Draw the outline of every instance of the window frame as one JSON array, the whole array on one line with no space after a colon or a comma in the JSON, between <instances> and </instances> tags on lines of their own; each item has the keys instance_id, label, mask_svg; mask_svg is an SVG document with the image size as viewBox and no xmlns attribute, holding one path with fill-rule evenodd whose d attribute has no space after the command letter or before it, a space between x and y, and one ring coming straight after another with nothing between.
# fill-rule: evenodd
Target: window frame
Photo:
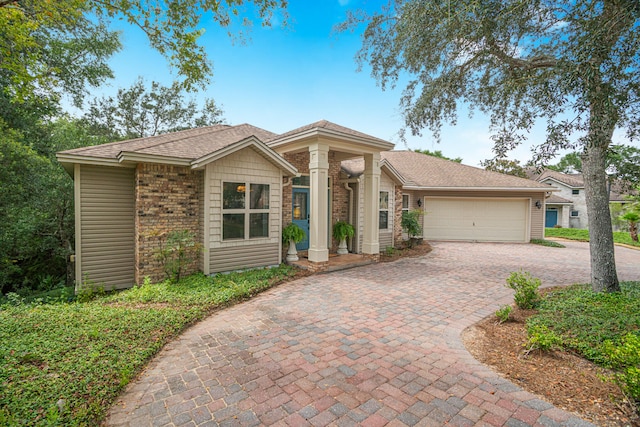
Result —
<instances>
[{"instance_id":1,"label":"window frame","mask_svg":"<svg viewBox=\"0 0 640 427\"><path fill-rule=\"evenodd\" d=\"M580 193L580 189L572 189L572 195L579 195Z\"/></svg>"},{"instance_id":2,"label":"window frame","mask_svg":"<svg viewBox=\"0 0 640 427\"><path fill-rule=\"evenodd\" d=\"M389 210L390 192L386 190L380 190L379 193L379 231L382 230L389 230ZM381 214L386 211L386 223L385 228L381 227ZM386 193L386 208L382 208L382 202L383 198L382 197L383 193Z\"/></svg>"},{"instance_id":3,"label":"window frame","mask_svg":"<svg viewBox=\"0 0 640 427\"><path fill-rule=\"evenodd\" d=\"M221 211L221 241L228 242L267 239L271 237L270 221L271 217L271 189L272 185L270 183L235 180L231 180L227 181L223 180L221 186L222 190ZM244 189L243 208L225 208L225 184L232 184L238 187L242 186ZM225 215L243 215L243 233L242 237L233 237L225 238ZM250 195L253 186L265 186L267 191L266 207L254 208L251 206L252 202ZM266 214L266 235L252 236L252 231L251 222L256 214Z\"/></svg>"},{"instance_id":4,"label":"window frame","mask_svg":"<svg viewBox=\"0 0 640 427\"><path fill-rule=\"evenodd\" d=\"M575 218L579 217L580 216L579 214L579 210L571 210L570 213L570 217Z\"/></svg>"}]
</instances>

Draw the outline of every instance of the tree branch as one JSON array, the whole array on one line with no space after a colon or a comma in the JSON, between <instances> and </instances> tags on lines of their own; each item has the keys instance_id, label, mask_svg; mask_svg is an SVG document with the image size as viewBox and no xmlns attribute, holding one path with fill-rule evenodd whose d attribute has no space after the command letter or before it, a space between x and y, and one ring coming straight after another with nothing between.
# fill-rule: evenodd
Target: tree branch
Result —
<instances>
[{"instance_id":1,"label":"tree branch","mask_svg":"<svg viewBox=\"0 0 640 427\"><path fill-rule=\"evenodd\" d=\"M519 58L516 58L507 54L501 49L493 38L487 38L487 44L489 47L489 53L495 56L499 59L513 68L516 68L524 70L532 70L542 68L552 68L558 66L558 61L554 58L546 56L537 56L527 60Z\"/></svg>"}]
</instances>

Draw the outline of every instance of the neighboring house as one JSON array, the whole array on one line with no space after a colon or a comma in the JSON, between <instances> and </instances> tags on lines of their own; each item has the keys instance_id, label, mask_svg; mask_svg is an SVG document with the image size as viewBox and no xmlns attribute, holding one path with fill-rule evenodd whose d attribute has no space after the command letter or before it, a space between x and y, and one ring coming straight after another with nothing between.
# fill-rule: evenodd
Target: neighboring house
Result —
<instances>
[{"instance_id":1,"label":"neighboring house","mask_svg":"<svg viewBox=\"0 0 640 427\"><path fill-rule=\"evenodd\" d=\"M429 239L526 242L544 236L543 206L548 186L528 180L488 171L409 151L391 151L392 143L325 121L320 121L280 135L246 124L234 126L220 125L60 152L57 157L75 180L76 274L78 285L86 279L109 288L127 288L147 277L157 281L163 277L163 269L156 255L166 233L172 230L191 230L203 248L202 255L188 270L211 273L278 264L282 261L281 229L292 220L306 230L308 239L299 245L299 250L306 250L312 269L325 269L331 252L335 251L337 242L331 240L331 225L340 219L355 225L356 234L349 244L351 251L376 259L385 248L398 245L402 240L400 221L403 210L424 208L424 238Z\"/></svg>"},{"instance_id":2,"label":"neighboring house","mask_svg":"<svg viewBox=\"0 0 640 427\"><path fill-rule=\"evenodd\" d=\"M560 226L564 228L588 228L588 219L584 181L582 174L567 174L547 169L545 169L540 172L533 170L527 171L529 177L539 182L553 187L558 191L546 199L545 208L545 227L551 227ZM626 201L619 191L618 186L614 186L609 192L610 198L610 203L625 203Z\"/></svg>"}]
</instances>

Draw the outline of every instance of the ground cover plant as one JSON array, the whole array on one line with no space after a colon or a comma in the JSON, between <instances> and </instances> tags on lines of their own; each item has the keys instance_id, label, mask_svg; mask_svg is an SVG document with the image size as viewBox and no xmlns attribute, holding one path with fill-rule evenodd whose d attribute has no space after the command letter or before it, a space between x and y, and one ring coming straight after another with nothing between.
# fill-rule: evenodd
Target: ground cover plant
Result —
<instances>
[{"instance_id":1,"label":"ground cover plant","mask_svg":"<svg viewBox=\"0 0 640 427\"><path fill-rule=\"evenodd\" d=\"M640 404L640 376L638 375L640 367L640 302L640 282L627 282L621 284L621 293L595 293L586 285L576 285L548 293L540 303L538 313L528 319L527 326L531 339L533 330L540 337L546 329L549 335L560 338L555 343L580 354L584 357L602 366L616 370L615 379L631 399Z\"/></svg>"},{"instance_id":2,"label":"ground cover plant","mask_svg":"<svg viewBox=\"0 0 640 427\"><path fill-rule=\"evenodd\" d=\"M558 237L573 240L584 241L589 242L589 229L561 228L545 228L545 237ZM614 243L618 243L640 247L640 243L632 241L629 232L624 231L614 231L613 234Z\"/></svg>"},{"instance_id":3,"label":"ground cover plant","mask_svg":"<svg viewBox=\"0 0 640 427\"><path fill-rule=\"evenodd\" d=\"M15 295L0 307L0 421L0 425L77 426L98 425L113 401L123 389L142 369L153 355L187 326L202 318L217 308L249 297L275 284L293 277L297 271L288 265L275 268L207 277L201 274L190 276L178 283L165 282L157 284L150 283L111 295L101 296L86 302L65 302L61 301L28 303Z\"/></svg>"},{"instance_id":4,"label":"ground cover plant","mask_svg":"<svg viewBox=\"0 0 640 427\"><path fill-rule=\"evenodd\" d=\"M530 243L548 247L565 248L565 246L557 242L549 240L543 239L531 239Z\"/></svg>"}]
</instances>

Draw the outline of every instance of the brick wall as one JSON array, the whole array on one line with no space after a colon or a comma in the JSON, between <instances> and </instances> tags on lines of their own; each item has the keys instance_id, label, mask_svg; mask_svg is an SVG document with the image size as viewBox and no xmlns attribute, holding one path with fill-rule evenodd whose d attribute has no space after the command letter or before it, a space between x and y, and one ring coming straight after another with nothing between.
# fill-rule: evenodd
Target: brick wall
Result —
<instances>
[{"instance_id":1,"label":"brick wall","mask_svg":"<svg viewBox=\"0 0 640 427\"><path fill-rule=\"evenodd\" d=\"M402 196L403 192L401 186L397 185L395 187L395 200L394 219L395 217L394 226L394 243L396 248L401 247L403 243L401 219L402 219Z\"/></svg>"},{"instance_id":2,"label":"brick wall","mask_svg":"<svg viewBox=\"0 0 640 427\"><path fill-rule=\"evenodd\" d=\"M136 231L136 282L141 283L147 275L154 281L165 279L164 267L157 258L157 253L161 248L163 240L171 231L188 230L195 233L197 242L202 243L202 224L201 205L203 175L203 171L193 171L187 167L143 163L137 166L135 175L136 217L135 225ZM201 256L186 269L186 275L199 270L201 265Z\"/></svg>"},{"instance_id":3,"label":"brick wall","mask_svg":"<svg viewBox=\"0 0 640 427\"><path fill-rule=\"evenodd\" d=\"M334 223L340 220L348 221L348 209L349 193L340 181L340 171L341 173L340 161L336 160L336 153L333 151L329 151L329 168L328 175L331 179L332 184L331 193L332 221L329 225L331 231ZM298 172L304 175L309 174L309 151L297 153L285 153L284 158L297 168ZM283 227L291 222L292 218L292 190L290 185L283 188ZM335 252L339 243L332 240L330 251Z\"/></svg>"}]
</instances>

